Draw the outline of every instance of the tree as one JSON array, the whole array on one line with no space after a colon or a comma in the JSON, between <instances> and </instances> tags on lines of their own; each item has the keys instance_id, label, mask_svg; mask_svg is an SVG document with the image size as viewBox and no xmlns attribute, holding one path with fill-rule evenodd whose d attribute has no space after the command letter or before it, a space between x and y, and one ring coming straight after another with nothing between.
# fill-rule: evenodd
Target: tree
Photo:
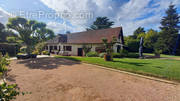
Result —
<instances>
[{"instance_id":1,"label":"tree","mask_svg":"<svg viewBox=\"0 0 180 101\"><path fill-rule=\"evenodd\" d=\"M169 7L166 12L166 16L163 17L161 21L161 25L160 30L161 28L161 33L157 43L162 45L158 45L161 46L164 53L172 54L173 49L174 49L177 38L178 30L180 27L178 24L180 23L179 19L180 17L177 12L175 7L176 6L171 3L169 6Z\"/></svg>"},{"instance_id":2,"label":"tree","mask_svg":"<svg viewBox=\"0 0 180 101\"><path fill-rule=\"evenodd\" d=\"M8 22L7 27L18 32L19 36L20 36L20 40L21 40L26 44L27 48L27 53L30 54L33 50L35 47L35 46L37 43L45 41L53 37L54 37L54 32L51 30L46 28L46 24L41 22L38 22L34 20L28 20L24 18L18 17L14 17L16 18L9 18Z\"/></svg>"},{"instance_id":3,"label":"tree","mask_svg":"<svg viewBox=\"0 0 180 101\"><path fill-rule=\"evenodd\" d=\"M134 32L132 36L135 40L137 38L139 34L145 33L145 31L143 27L138 27Z\"/></svg>"},{"instance_id":4,"label":"tree","mask_svg":"<svg viewBox=\"0 0 180 101\"><path fill-rule=\"evenodd\" d=\"M4 40L6 36L5 36L4 32L5 28L3 24L0 23L0 42L4 42L6 40Z\"/></svg>"},{"instance_id":5,"label":"tree","mask_svg":"<svg viewBox=\"0 0 180 101\"><path fill-rule=\"evenodd\" d=\"M7 42L6 38L7 40L7 37L17 37L17 35L15 34L13 34L15 33L7 29L6 28L3 24L0 23L0 42Z\"/></svg>"},{"instance_id":6,"label":"tree","mask_svg":"<svg viewBox=\"0 0 180 101\"><path fill-rule=\"evenodd\" d=\"M70 34L71 32L70 31L66 31L66 34Z\"/></svg>"},{"instance_id":7,"label":"tree","mask_svg":"<svg viewBox=\"0 0 180 101\"><path fill-rule=\"evenodd\" d=\"M114 22L109 20L107 17L98 17L97 16L96 21L94 21L92 25L91 24L90 28L87 28L87 30L93 30L102 29L111 28L112 25L114 25Z\"/></svg>"},{"instance_id":8,"label":"tree","mask_svg":"<svg viewBox=\"0 0 180 101\"><path fill-rule=\"evenodd\" d=\"M53 38L54 36L55 38L54 32L51 30L47 28L46 29L46 24L42 22L36 22L33 27L33 30L35 30L34 35L37 39L39 42L43 42Z\"/></svg>"},{"instance_id":9,"label":"tree","mask_svg":"<svg viewBox=\"0 0 180 101\"><path fill-rule=\"evenodd\" d=\"M125 46L129 47L128 48L128 51L133 52L138 52L139 48L139 42L140 40L132 38L134 37L129 36L127 37L125 37Z\"/></svg>"},{"instance_id":10,"label":"tree","mask_svg":"<svg viewBox=\"0 0 180 101\"><path fill-rule=\"evenodd\" d=\"M36 42L35 37L33 35L34 29L33 31L33 26L36 22L32 20L27 20L24 18L16 17L14 18L9 18L8 22L7 27L12 29L16 31L17 31L20 36L20 39L26 44L27 48L27 52L29 55L32 51L32 49Z\"/></svg>"},{"instance_id":11,"label":"tree","mask_svg":"<svg viewBox=\"0 0 180 101\"><path fill-rule=\"evenodd\" d=\"M15 37L7 37L7 39L6 40L10 43L16 43L17 42L17 38Z\"/></svg>"},{"instance_id":12,"label":"tree","mask_svg":"<svg viewBox=\"0 0 180 101\"><path fill-rule=\"evenodd\" d=\"M153 50L154 46L157 41L158 37L159 37L158 32L152 29L150 29L146 34L144 40L144 46L149 49Z\"/></svg>"},{"instance_id":13,"label":"tree","mask_svg":"<svg viewBox=\"0 0 180 101\"><path fill-rule=\"evenodd\" d=\"M0 32L2 32L5 28L5 27L1 22L0 24Z\"/></svg>"}]
</instances>

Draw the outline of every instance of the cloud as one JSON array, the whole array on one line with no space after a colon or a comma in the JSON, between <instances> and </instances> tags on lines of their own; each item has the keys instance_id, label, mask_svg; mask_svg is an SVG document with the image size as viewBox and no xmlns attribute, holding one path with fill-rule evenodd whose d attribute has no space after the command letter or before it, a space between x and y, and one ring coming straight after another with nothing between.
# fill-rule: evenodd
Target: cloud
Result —
<instances>
[{"instance_id":1,"label":"cloud","mask_svg":"<svg viewBox=\"0 0 180 101\"><path fill-rule=\"evenodd\" d=\"M73 28L69 26L64 22L65 23L52 22L48 22L47 24L47 28L53 29L54 32L59 34L63 34L67 32L65 31L70 31L70 32L74 30Z\"/></svg>"},{"instance_id":2,"label":"cloud","mask_svg":"<svg viewBox=\"0 0 180 101\"><path fill-rule=\"evenodd\" d=\"M179 8L180 6L180 0L70 0L72 1L66 0L40 0L36 2L33 2L34 5L40 5L42 3L46 5L45 7L47 7L57 12L61 12L63 14L69 13L71 15L68 17L63 17L61 18L63 21L57 21L49 19L46 21L51 21L47 23L48 27L48 28L52 28L56 33L64 33L66 29L67 30L73 32L83 31L84 30L91 25L94 20L99 16L106 16L116 23L113 27L115 27L122 26L124 31L124 35L128 35L132 34L135 29L139 27L139 26L144 27L147 29L149 28L153 28L157 30L160 25L160 21L171 1L172 2ZM1 8L0 9L0 22L6 24L8 19L8 18L12 16L7 12ZM41 7L37 6L37 9ZM67 23L63 23L64 20ZM34 6L29 6L32 7ZM44 10L47 11L49 10Z\"/></svg>"},{"instance_id":3,"label":"cloud","mask_svg":"<svg viewBox=\"0 0 180 101\"><path fill-rule=\"evenodd\" d=\"M140 26L149 28L153 28L158 29L160 21L160 20L168 6L169 6L170 2L172 2L177 5L175 6L180 6L180 0L126 0L98 0L70 0L72 1L66 0L41 0L44 4L58 12L58 11L62 11L66 10L75 13L82 10L85 11L93 12L93 18L91 19L64 19L70 22L74 28L75 26L74 31L79 31L84 30L94 21L97 16L106 16L108 17L115 22L114 28L115 27L123 25L124 32L127 35L132 34L134 30Z\"/></svg>"},{"instance_id":4,"label":"cloud","mask_svg":"<svg viewBox=\"0 0 180 101\"><path fill-rule=\"evenodd\" d=\"M10 14L4 10L0 7L0 22L4 24L6 24L8 20L9 17L11 17L11 14Z\"/></svg>"}]
</instances>

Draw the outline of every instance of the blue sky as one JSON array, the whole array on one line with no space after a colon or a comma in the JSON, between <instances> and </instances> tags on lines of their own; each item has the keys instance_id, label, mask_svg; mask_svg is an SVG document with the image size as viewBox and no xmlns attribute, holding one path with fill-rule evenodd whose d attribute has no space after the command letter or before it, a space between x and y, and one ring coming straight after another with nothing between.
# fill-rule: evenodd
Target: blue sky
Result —
<instances>
[{"instance_id":1,"label":"blue sky","mask_svg":"<svg viewBox=\"0 0 180 101\"><path fill-rule=\"evenodd\" d=\"M33 19L47 23L47 26L55 31L55 33L65 33L66 31L77 32L82 31L89 27L95 19L96 17L101 16L106 16L116 23L113 27L115 27L122 26L125 35L131 35L135 29L139 27L139 26L143 27L147 30L151 28L158 30L160 23L161 18L165 15L165 11L168 7L168 6L172 1L176 6L179 14L180 12L180 0L0 0L0 22L6 24L9 16L10 17L20 15L20 16L25 17L29 19Z\"/></svg>"}]
</instances>

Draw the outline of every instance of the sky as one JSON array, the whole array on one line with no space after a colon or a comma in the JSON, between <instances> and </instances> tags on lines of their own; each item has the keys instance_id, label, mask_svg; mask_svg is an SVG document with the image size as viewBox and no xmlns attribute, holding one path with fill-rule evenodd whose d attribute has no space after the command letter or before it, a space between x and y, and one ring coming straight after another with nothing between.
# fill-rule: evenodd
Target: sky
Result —
<instances>
[{"instance_id":1,"label":"sky","mask_svg":"<svg viewBox=\"0 0 180 101\"><path fill-rule=\"evenodd\" d=\"M171 2L176 5L177 11L180 15L180 0L0 0L0 22L4 24L8 23L7 22L9 17L13 17L18 16L24 17L28 19L35 20L46 23L48 28L52 29L56 34L63 34L67 32L65 31L76 32L85 31L87 27L88 27L95 21L96 17L103 16L107 16L110 20L115 22L113 26L111 27L117 27L122 26L123 30L125 36L134 34L133 33L133 31L139 27L143 27L147 30L153 28L151 29L159 30L160 22L162 17L165 16L165 12Z\"/></svg>"}]
</instances>

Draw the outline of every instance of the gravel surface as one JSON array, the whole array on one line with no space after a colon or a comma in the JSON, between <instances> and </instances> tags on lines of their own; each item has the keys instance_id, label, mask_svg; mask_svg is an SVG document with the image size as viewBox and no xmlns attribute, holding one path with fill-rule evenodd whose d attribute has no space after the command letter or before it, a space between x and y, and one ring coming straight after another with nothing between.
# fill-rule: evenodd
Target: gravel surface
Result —
<instances>
[{"instance_id":1,"label":"gravel surface","mask_svg":"<svg viewBox=\"0 0 180 101\"><path fill-rule=\"evenodd\" d=\"M92 65L83 64L81 63L63 59L48 57L50 58L42 58L27 60L15 60L11 61L10 67L11 71L7 74L9 75L7 79L10 83L17 83L21 91L27 92L31 92L31 94L27 94L23 96L18 96L15 101L180 101L179 96L179 86L165 83L151 80L134 76L102 69Z\"/></svg>"}]
</instances>

